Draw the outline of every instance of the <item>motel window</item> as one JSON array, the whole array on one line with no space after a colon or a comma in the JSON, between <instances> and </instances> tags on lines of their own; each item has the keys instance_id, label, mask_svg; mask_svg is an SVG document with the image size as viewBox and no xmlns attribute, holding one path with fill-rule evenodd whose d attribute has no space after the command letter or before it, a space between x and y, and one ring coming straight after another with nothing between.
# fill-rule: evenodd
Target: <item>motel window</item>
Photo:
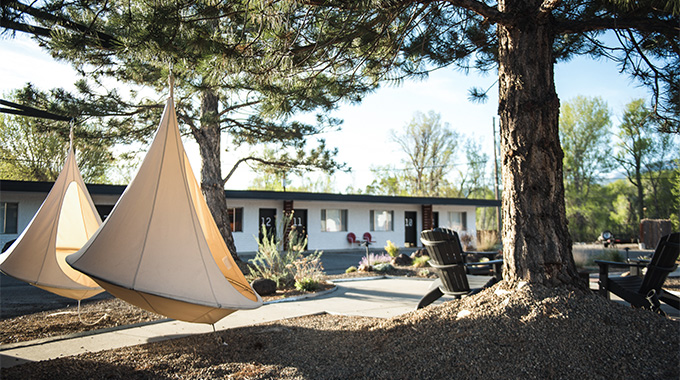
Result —
<instances>
[{"instance_id":1,"label":"motel window","mask_svg":"<svg viewBox=\"0 0 680 380\"><path fill-rule=\"evenodd\" d=\"M228 214L230 223L230 227L232 232L243 232L243 208L228 208Z\"/></svg>"},{"instance_id":2,"label":"motel window","mask_svg":"<svg viewBox=\"0 0 680 380\"><path fill-rule=\"evenodd\" d=\"M393 231L394 229L393 223L394 215L394 211L388 210L370 210L370 227L371 231Z\"/></svg>"},{"instance_id":3,"label":"motel window","mask_svg":"<svg viewBox=\"0 0 680 380\"><path fill-rule=\"evenodd\" d=\"M18 229L18 203L0 202L0 233L5 234L16 234Z\"/></svg>"},{"instance_id":4,"label":"motel window","mask_svg":"<svg viewBox=\"0 0 680 380\"><path fill-rule=\"evenodd\" d=\"M347 231L347 220L348 210L344 209L321 209L321 230L327 232L334 232Z\"/></svg>"},{"instance_id":5,"label":"motel window","mask_svg":"<svg viewBox=\"0 0 680 380\"><path fill-rule=\"evenodd\" d=\"M449 228L458 232L467 230L467 212L449 212L449 222L448 220Z\"/></svg>"}]
</instances>

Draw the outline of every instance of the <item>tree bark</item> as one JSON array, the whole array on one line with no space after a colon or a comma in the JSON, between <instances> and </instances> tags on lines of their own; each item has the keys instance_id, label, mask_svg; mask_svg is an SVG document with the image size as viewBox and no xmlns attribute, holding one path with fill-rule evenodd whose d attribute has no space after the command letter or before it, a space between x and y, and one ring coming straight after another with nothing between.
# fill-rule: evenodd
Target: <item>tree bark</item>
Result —
<instances>
[{"instance_id":1,"label":"tree bark","mask_svg":"<svg viewBox=\"0 0 680 380\"><path fill-rule=\"evenodd\" d=\"M549 12L540 11L541 1L527 0L500 0L499 9L515 16L513 22L498 26L499 52L499 112L500 118L503 191L502 195L503 219L503 233L504 280L513 282L524 281L552 286L571 285L582 287L572 256L571 238L568 232L564 200L563 165L563 152L560 145L558 129L559 103L554 83L552 47L554 36L551 26L552 19Z\"/></svg>"},{"instance_id":2,"label":"tree bark","mask_svg":"<svg viewBox=\"0 0 680 380\"><path fill-rule=\"evenodd\" d=\"M209 209L229 250L236 261L240 261L231 231L227 205L222 177L221 162L221 134L218 118L218 97L212 90L204 90L201 99L201 118L200 129L194 131L194 136L199 146L202 165L201 170L201 187Z\"/></svg>"}]
</instances>

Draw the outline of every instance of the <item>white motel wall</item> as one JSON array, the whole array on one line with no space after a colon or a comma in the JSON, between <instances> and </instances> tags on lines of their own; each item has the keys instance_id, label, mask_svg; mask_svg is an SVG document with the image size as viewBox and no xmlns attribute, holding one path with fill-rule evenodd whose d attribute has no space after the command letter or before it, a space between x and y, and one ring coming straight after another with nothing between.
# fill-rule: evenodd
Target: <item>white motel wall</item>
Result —
<instances>
[{"instance_id":1,"label":"white motel wall","mask_svg":"<svg viewBox=\"0 0 680 380\"><path fill-rule=\"evenodd\" d=\"M257 240L263 223L280 228L284 212L292 209L294 223L298 229L305 229L308 237L308 250L339 250L362 249L359 245L348 240L348 234L353 234L361 241L365 233L370 233L373 247L382 247L389 240L399 247L415 247L422 246L419 240L420 230L436 227L446 227L475 236L475 212L477 207L498 207L498 201L449 198L404 197L286 192L226 190L228 206L231 210L233 237L239 253L251 253L257 250ZM17 238L36 213L51 188L52 183L1 180L0 188L0 247ZM103 218L108 214L126 187L116 185L87 185L94 202Z\"/></svg>"}]
</instances>

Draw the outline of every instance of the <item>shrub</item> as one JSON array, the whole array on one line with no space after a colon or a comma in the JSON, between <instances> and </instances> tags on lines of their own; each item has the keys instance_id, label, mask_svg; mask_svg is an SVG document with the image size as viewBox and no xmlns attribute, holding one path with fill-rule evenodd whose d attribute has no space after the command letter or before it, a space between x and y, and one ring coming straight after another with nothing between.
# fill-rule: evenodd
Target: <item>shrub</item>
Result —
<instances>
[{"instance_id":1,"label":"shrub","mask_svg":"<svg viewBox=\"0 0 680 380\"><path fill-rule=\"evenodd\" d=\"M474 250L474 246L472 245L473 239L474 241L473 236L465 232L463 232L459 234L459 237L464 250L466 251L470 251Z\"/></svg>"},{"instance_id":2,"label":"shrub","mask_svg":"<svg viewBox=\"0 0 680 380\"><path fill-rule=\"evenodd\" d=\"M478 231L478 239L477 250L482 251L492 251L496 250L496 245L497 247L499 241L497 231L493 230L486 231Z\"/></svg>"},{"instance_id":3,"label":"shrub","mask_svg":"<svg viewBox=\"0 0 680 380\"><path fill-rule=\"evenodd\" d=\"M363 257L362 258L359 263L359 266L365 265L366 266L373 266L377 264L384 263L388 263L391 261L391 257L389 255L385 254L379 254L377 255L372 253L368 253L368 255Z\"/></svg>"},{"instance_id":4,"label":"shrub","mask_svg":"<svg viewBox=\"0 0 680 380\"><path fill-rule=\"evenodd\" d=\"M357 271L357 267L353 266L351 266L346 269L345 273L352 273Z\"/></svg>"},{"instance_id":5,"label":"shrub","mask_svg":"<svg viewBox=\"0 0 680 380\"><path fill-rule=\"evenodd\" d=\"M263 224L262 229L262 238L258 243L258 250L254 259L249 262L253 265L249 268L250 276L270 279L276 282L278 288L284 288L293 285L296 280L295 276L298 269L297 261L303 259L302 254L303 249L306 245L307 237L301 237L294 231L290 231L287 241L286 247L283 246L283 239L279 237L283 235L284 226L290 225L293 215L291 214L284 217L281 225L278 226L279 233L271 234ZM319 253L315 258L319 258L321 254ZM320 267L320 260L318 264Z\"/></svg>"},{"instance_id":6,"label":"shrub","mask_svg":"<svg viewBox=\"0 0 680 380\"><path fill-rule=\"evenodd\" d=\"M387 253L388 253L390 257L397 257L399 254L399 248L393 243L389 240L387 240L387 244L384 248Z\"/></svg>"},{"instance_id":7,"label":"shrub","mask_svg":"<svg viewBox=\"0 0 680 380\"><path fill-rule=\"evenodd\" d=\"M297 290L311 292L315 291L319 288L320 284L320 282L314 279L310 278L303 278L295 281L295 287Z\"/></svg>"},{"instance_id":8,"label":"shrub","mask_svg":"<svg viewBox=\"0 0 680 380\"><path fill-rule=\"evenodd\" d=\"M422 255L424 256L415 257L413 260L412 266L420 268L420 267L424 267L428 265L428 261L430 260L430 257L426 255Z\"/></svg>"},{"instance_id":9,"label":"shrub","mask_svg":"<svg viewBox=\"0 0 680 380\"><path fill-rule=\"evenodd\" d=\"M389 263L380 263L373 266L374 270L378 272L386 272L393 268L393 266Z\"/></svg>"},{"instance_id":10,"label":"shrub","mask_svg":"<svg viewBox=\"0 0 680 380\"><path fill-rule=\"evenodd\" d=\"M323 281L323 267L321 261L322 252L316 252L305 257L301 256L293 262L293 276L295 281L295 285L299 290L298 283L303 282L315 281L317 285Z\"/></svg>"}]
</instances>

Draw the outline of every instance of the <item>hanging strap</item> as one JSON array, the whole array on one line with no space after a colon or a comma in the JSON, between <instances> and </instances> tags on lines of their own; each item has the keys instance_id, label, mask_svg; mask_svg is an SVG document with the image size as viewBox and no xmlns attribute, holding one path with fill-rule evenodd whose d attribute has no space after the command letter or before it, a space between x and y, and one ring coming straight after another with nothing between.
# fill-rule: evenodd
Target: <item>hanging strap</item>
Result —
<instances>
[{"instance_id":1,"label":"hanging strap","mask_svg":"<svg viewBox=\"0 0 680 380\"><path fill-rule=\"evenodd\" d=\"M72 118L70 122L69 141L69 150L72 150L73 148L73 138L74 122Z\"/></svg>"},{"instance_id":2,"label":"hanging strap","mask_svg":"<svg viewBox=\"0 0 680 380\"><path fill-rule=\"evenodd\" d=\"M104 315L94 322L90 323L85 322L82 318L81 312L81 302L82 301L78 300L78 316L81 323L88 326L92 326L97 324L106 318L109 315L106 313L104 313Z\"/></svg>"},{"instance_id":3,"label":"hanging strap","mask_svg":"<svg viewBox=\"0 0 680 380\"><path fill-rule=\"evenodd\" d=\"M173 66L172 62L170 62L169 73L168 82L170 90L169 92L169 96L172 98L174 98L174 85L175 79L173 73Z\"/></svg>"}]
</instances>

